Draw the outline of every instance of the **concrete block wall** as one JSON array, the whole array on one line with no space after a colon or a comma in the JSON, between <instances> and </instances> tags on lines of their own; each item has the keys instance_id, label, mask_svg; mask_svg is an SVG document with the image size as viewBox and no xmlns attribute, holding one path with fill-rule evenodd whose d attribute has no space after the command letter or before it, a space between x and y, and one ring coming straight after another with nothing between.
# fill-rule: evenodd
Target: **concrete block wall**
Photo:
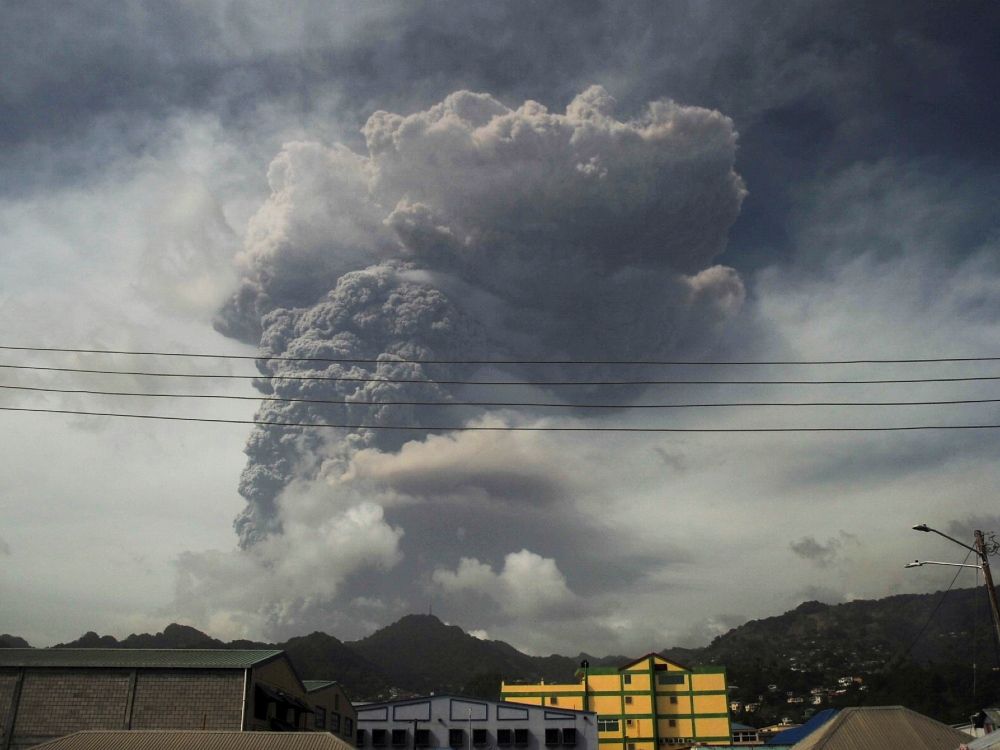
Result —
<instances>
[{"instance_id":1,"label":"concrete block wall","mask_svg":"<svg viewBox=\"0 0 1000 750\"><path fill-rule=\"evenodd\" d=\"M130 677L129 671L89 670L53 670L25 671L13 729L14 746L28 746L80 730L110 728L119 729L124 727L124 722Z\"/></svg>"},{"instance_id":2,"label":"concrete block wall","mask_svg":"<svg viewBox=\"0 0 1000 750\"><path fill-rule=\"evenodd\" d=\"M241 730L244 671L193 670L153 671L139 670L137 678L131 725L131 729L176 729Z\"/></svg>"},{"instance_id":3,"label":"concrete block wall","mask_svg":"<svg viewBox=\"0 0 1000 750\"><path fill-rule=\"evenodd\" d=\"M0 732L2 732L7 723L9 711L11 710L15 687L17 683L18 675L14 670L9 672L0 672Z\"/></svg>"},{"instance_id":4,"label":"concrete block wall","mask_svg":"<svg viewBox=\"0 0 1000 750\"><path fill-rule=\"evenodd\" d=\"M12 709L15 717L11 737L0 737L0 748L19 750L74 732L90 729L207 729L240 730L243 704L244 670L92 669L24 669L17 706L13 709L18 671L0 673L0 731L6 726ZM131 697L131 720L127 725ZM134 691L129 692L134 678Z\"/></svg>"}]
</instances>

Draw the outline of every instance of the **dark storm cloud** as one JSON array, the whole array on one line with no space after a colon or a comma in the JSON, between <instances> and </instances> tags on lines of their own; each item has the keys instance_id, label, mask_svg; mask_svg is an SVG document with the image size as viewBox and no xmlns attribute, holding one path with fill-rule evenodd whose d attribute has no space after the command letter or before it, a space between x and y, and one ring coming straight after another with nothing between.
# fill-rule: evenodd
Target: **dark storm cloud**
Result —
<instances>
[{"instance_id":1,"label":"dark storm cloud","mask_svg":"<svg viewBox=\"0 0 1000 750\"><path fill-rule=\"evenodd\" d=\"M825 543L818 542L815 538L810 536L790 543L789 547L797 556L810 561L822 567L831 564L839 553L841 546L841 541L833 537Z\"/></svg>"},{"instance_id":2,"label":"dark storm cloud","mask_svg":"<svg viewBox=\"0 0 1000 750\"><path fill-rule=\"evenodd\" d=\"M737 243L775 245L797 179L857 159L934 154L969 160L992 154L990 122L996 122L996 32L1000 11L994 2L969 2L956 9L938 3L876 4L859 2L627 3L588 2L493 4L460 2L383 4L378 6L303 4L278 13L266 3L121 4L92 0L84 3L16 3L5 6L0 61L5 71L0 139L7 147L8 167L27 168L18 156L56 150L58 177L78 178L104 164L93 143L113 134L103 148L142 151L156 136L155 123L173 110L211 111L235 128L252 129L262 107L277 106L291 122L333 106L343 134L354 132L373 110L413 111L459 88L491 91L505 101L564 101L593 81L608 86L628 110L661 96L720 109L735 118L743 134L741 167L755 189L749 201L757 220L736 227Z\"/></svg>"},{"instance_id":3,"label":"dark storm cloud","mask_svg":"<svg viewBox=\"0 0 1000 750\"><path fill-rule=\"evenodd\" d=\"M863 452L850 445L839 446L809 457L791 469L787 478L790 486L817 485L849 487L874 486L880 483L897 481L902 475L929 476L949 465L964 462L974 457L984 458L995 453L997 441L988 435L957 434L944 441L932 436L900 437L871 444ZM982 417L974 407L967 410L968 421L973 422ZM891 419L901 422L895 412L883 412L882 421ZM950 417L957 422L957 417Z\"/></svg>"},{"instance_id":4,"label":"dark storm cloud","mask_svg":"<svg viewBox=\"0 0 1000 750\"><path fill-rule=\"evenodd\" d=\"M987 534L991 533L1000 534L1000 515L981 514L972 515L948 521L944 531L959 539L971 544L973 531L978 529ZM934 526L933 521L928 524Z\"/></svg>"}]
</instances>

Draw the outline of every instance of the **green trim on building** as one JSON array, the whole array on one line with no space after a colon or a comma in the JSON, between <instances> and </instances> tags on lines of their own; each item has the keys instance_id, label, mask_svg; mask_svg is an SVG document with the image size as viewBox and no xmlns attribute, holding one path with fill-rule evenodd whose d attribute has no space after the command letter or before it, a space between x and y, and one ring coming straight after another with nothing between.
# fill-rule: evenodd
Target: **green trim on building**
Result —
<instances>
[{"instance_id":1,"label":"green trim on building","mask_svg":"<svg viewBox=\"0 0 1000 750\"><path fill-rule=\"evenodd\" d=\"M670 714L668 715L662 714L658 717L660 720L673 719L691 719L714 718L728 718L728 712L719 712L717 713L701 713L679 714Z\"/></svg>"},{"instance_id":2,"label":"green trim on building","mask_svg":"<svg viewBox=\"0 0 1000 750\"><path fill-rule=\"evenodd\" d=\"M714 690L694 690L695 676L699 674L722 674L724 686L726 682L726 668L709 665L687 669L656 670L657 660L650 654L642 667L642 659L629 664L627 668L599 667L576 670L581 682L577 689L546 690L544 685L524 685L529 691L501 691L502 700L516 702L520 699L540 699L541 705L550 705L546 702L554 697L581 698L585 710L593 710L593 698L618 698L620 714L598 713L599 718L617 721L620 729L603 732L613 736L597 737L602 750L628 750L629 743L651 743L655 750L660 750L661 737L676 737L665 724L661 733L660 721L689 721L692 742L730 742L730 736L704 736L697 734L699 720L726 720L727 730L732 725L726 701L726 712L686 713L672 713L658 710L658 699L687 697L689 710L694 709L696 698L704 696L721 696L727 701L728 693L726 687ZM589 681L591 676L607 677L618 674L618 690L592 690ZM652 721L653 736L628 736L628 721ZM634 704L626 704L625 699L637 696L649 698L651 713L628 713ZM633 689L631 683L625 684L628 675L647 676L648 684L647 689ZM665 673L684 682L665 685L658 684L657 675Z\"/></svg>"},{"instance_id":3,"label":"green trim on building","mask_svg":"<svg viewBox=\"0 0 1000 750\"><path fill-rule=\"evenodd\" d=\"M624 717L625 713L625 688L624 675L619 672L619 691L621 715ZM621 740L621 744L622 750L627 750L627 744L629 740L627 733L627 724L623 721L621 724L621 731L622 735Z\"/></svg>"},{"instance_id":4,"label":"green trim on building","mask_svg":"<svg viewBox=\"0 0 1000 750\"><path fill-rule=\"evenodd\" d=\"M638 714L634 713L626 714L600 714L600 719L656 719L663 720L667 719L704 718L717 718L728 717L728 712L710 712L706 713L682 713Z\"/></svg>"},{"instance_id":5,"label":"green trim on building","mask_svg":"<svg viewBox=\"0 0 1000 750\"><path fill-rule=\"evenodd\" d=\"M610 718L643 719L649 719L656 718L656 715L651 713L644 714L634 713L628 713L626 714L613 715L611 714L599 714L603 718Z\"/></svg>"},{"instance_id":6,"label":"green trim on building","mask_svg":"<svg viewBox=\"0 0 1000 750\"><path fill-rule=\"evenodd\" d=\"M656 702L657 681L654 676L655 670L655 661L651 656L647 661L648 666L649 684L649 693L653 715L654 742L658 748L659 743L659 722L656 718L657 707Z\"/></svg>"},{"instance_id":7,"label":"green trim on building","mask_svg":"<svg viewBox=\"0 0 1000 750\"><path fill-rule=\"evenodd\" d=\"M514 697L546 697L550 696L565 697L576 697L585 695L582 689L581 691L561 691L539 692L532 692L502 693L502 698L506 699ZM591 691L589 695L600 695L605 693L598 693ZM619 695L614 691L606 693L609 695Z\"/></svg>"}]
</instances>

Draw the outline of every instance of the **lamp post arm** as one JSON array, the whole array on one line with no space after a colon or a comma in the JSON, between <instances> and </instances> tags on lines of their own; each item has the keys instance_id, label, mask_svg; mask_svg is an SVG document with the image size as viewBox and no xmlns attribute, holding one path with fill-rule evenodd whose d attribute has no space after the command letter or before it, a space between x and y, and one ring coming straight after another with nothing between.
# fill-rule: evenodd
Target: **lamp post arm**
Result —
<instances>
[{"instance_id":1,"label":"lamp post arm","mask_svg":"<svg viewBox=\"0 0 1000 750\"><path fill-rule=\"evenodd\" d=\"M975 553L977 556L982 557L983 553L975 547L962 542L936 529L930 527L926 527L928 531L935 533Z\"/></svg>"},{"instance_id":2,"label":"lamp post arm","mask_svg":"<svg viewBox=\"0 0 1000 750\"><path fill-rule=\"evenodd\" d=\"M929 564L932 565L938 565L954 567L970 568L974 568L981 571L983 566L970 564L945 562L941 561L923 560L925 561L914 561L913 563L909 563L904 566L908 568L913 567L918 567Z\"/></svg>"}]
</instances>

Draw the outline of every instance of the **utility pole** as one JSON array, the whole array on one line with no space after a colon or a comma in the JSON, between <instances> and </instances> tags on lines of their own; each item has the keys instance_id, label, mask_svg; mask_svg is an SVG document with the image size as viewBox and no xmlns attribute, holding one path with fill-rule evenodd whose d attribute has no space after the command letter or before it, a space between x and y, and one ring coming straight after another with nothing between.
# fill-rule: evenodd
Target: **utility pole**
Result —
<instances>
[{"instance_id":1,"label":"utility pole","mask_svg":"<svg viewBox=\"0 0 1000 750\"><path fill-rule=\"evenodd\" d=\"M1000 608L990 570L987 550L985 545L982 531L978 529L974 531L976 552L980 558L982 570L990 602L993 623L998 645L1000 647Z\"/></svg>"}]
</instances>

